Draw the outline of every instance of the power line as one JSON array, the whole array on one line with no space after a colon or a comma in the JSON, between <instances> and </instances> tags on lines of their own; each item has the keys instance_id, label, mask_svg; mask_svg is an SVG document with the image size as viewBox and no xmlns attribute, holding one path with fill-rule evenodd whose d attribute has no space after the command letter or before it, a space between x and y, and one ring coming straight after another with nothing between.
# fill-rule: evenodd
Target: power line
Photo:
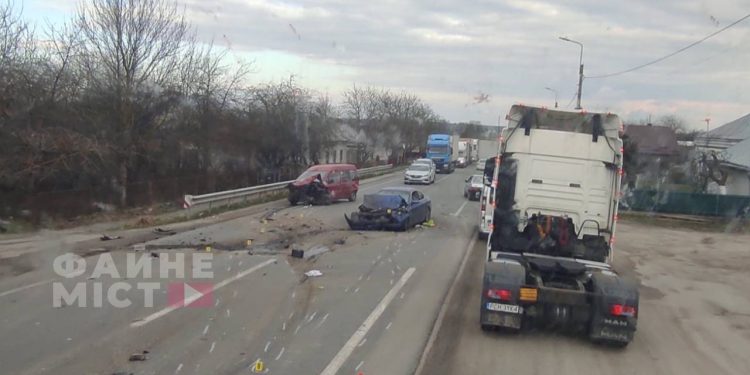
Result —
<instances>
[{"instance_id":1,"label":"power line","mask_svg":"<svg viewBox=\"0 0 750 375\"><path fill-rule=\"evenodd\" d=\"M657 63L676 55L705 41L714 36L724 31L749 18L750 18L750 14L748 14L726 26L710 34L705 37L682 48L676 51L664 56L646 63L639 65L629 69L613 73L595 76L588 76L584 78L590 79L603 78L615 76L631 72Z\"/></svg>"}]
</instances>

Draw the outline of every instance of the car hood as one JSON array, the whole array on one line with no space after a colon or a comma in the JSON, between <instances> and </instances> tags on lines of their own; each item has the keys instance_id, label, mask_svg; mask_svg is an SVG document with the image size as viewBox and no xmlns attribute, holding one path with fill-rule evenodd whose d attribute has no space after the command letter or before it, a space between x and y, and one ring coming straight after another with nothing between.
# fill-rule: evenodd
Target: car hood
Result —
<instances>
[{"instance_id":1,"label":"car hood","mask_svg":"<svg viewBox=\"0 0 750 375\"><path fill-rule=\"evenodd\" d=\"M363 199L363 206L370 210L389 209L396 209L400 207L406 205L402 197L396 194L366 194Z\"/></svg>"},{"instance_id":2,"label":"car hood","mask_svg":"<svg viewBox=\"0 0 750 375\"><path fill-rule=\"evenodd\" d=\"M410 175L420 176L424 176L430 174L430 171L412 170L408 170L407 168L406 173Z\"/></svg>"}]
</instances>

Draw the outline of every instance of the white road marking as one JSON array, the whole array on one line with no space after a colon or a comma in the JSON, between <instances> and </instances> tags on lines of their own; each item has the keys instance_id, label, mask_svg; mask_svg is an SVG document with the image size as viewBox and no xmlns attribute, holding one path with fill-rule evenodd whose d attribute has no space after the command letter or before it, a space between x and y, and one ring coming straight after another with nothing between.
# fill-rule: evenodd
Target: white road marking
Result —
<instances>
[{"instance_id":1,"label":"white road marking","mask_svg":"<svg viewBox=\"0 0 750 375\"><path fill-rule=\"evenodd\" d=\"M204 328L204 329L202 333L203 336L204 334L204 337L207 333L209 329L209 325L206 325Z\"/></svg>"},{"instance_id":2,"label":"white road marking","mask_svg":"<svg viewBox=\"0 0 750 375\"><path fill-rule=\"evenodd\" d=\"M215 307L217 307L219 305L220 301L220 300L217 296L215 303ZM203 294L198 294L201 295Z\"/></svg>"},{"instance_id":3,"label":"white road marking","mask_svg":"<svg viewBox=\"0 0 750 375\"><path fill-rule=\"evenodd\" d=\"M367 339L368 338L363 338L362 341L360 341L358 345L357 346L357 347L361 347L362 346L366 343Z\"/></svg>"},{"instance_id":4,"label":"white road marking","mask_svg":"<svg viewBox=\"0 0 750 375\"><path fill-rule=\"evenodd\" d=\"M281 351L279 353L276 357L275 360L279 360L283 354L285 350L285 347L282 347Z\"/></svg>"},{"instance_id":5,"label":"white road marking","mask_svg":"<svg viewBox=\"0 0 750 375\"><path fill-rule=\"evenodd\" d=\"M293 291L292 295L291 296L291 297L293 300L296 296L296 291Z\"/></svg>"},{"instance_id":6,"label":"white road marking","mask_svg":"<svg viewBox=\"0 0 750 375\"><path fill-rule=\"evenodd\" d=\"M214 285L212 289L212 293L231 283L236 281L258 270L275 262L275 259L270 259L239 273L232 277L224 280ZM172 305L174 306L169 306L142 319L131 323L129 327L133 328L143 326L172 312L180 308L182 306ZM189 305L203 296L203 293L198 292L183 301L184 306Z\"/></svg>"},{"instance_id":7,"label":"white road marking","mask_svg":"<svg viewBox=\"0 0 750 375\"><path fill-rule=\"evenodd\" d=\"M313 312L310 317L309 317L307 321L308 323L312 321L315 317L317 313L318 312Z\"/></svg>"},{"instance_id":8,"label":"white road marking","mask_svg":"<svg viewBox=\"0 0 750 375\"><path fill-rule=\"evenodd\" d=\"M325 322L329 315L330 314L326 313L321 320L315 327L315 329L319 328Z\"/></svg>"},{"instance_id":9,"label":"white road marking","mask_svg":"<svg viewBox=\"0 0 750 375\"><path fill-rule=\"evenodd\" d=\"M231 272L231 265L228 265L227 270L227 272Z\"/></svg>"},{"instance_id":10,"label":"white road marking","mask_svg":"<svg viewBox=\"0 0 750 375\"><path fill-rule=\"evenodd\" d=\"M392 269L391 270L392 275L395 275L395 271L396 270Z\"/></svg>"},{"instance_id":11,"label":"white road marking","mask_svg":"<svg viewBox=\"0 0 750 375\"><path fill-rule=\"evenodd\" d=\"M230 317L231 316L229 308L228 310L227 308L226 313L227 317Z\"/></svg>"},{"instance_id":12,"label":"white road marking","mask_svg":"<svg viewBox=\"0 0 750 375\"><path fill-rule=\"evenodd\" d=\"M374 265L375 263L376 265L377 260L374 260L370 263Z\"/></svg>"},{"instance_id":13,"label":"white road marking","mask_svg":"<svg viewBox=\"0 0 750 375\"><path fill-rule=\"evenodd\" d=\"M401 268L397 263L396 266L395 266L398 271L401 271Z\"/></svg>"},{"instance_id":14,"label":"white road marking","mask_svg":"<svg viewBox=\"0 0 750 375\"><path fill-rule=\"evenodd\" d=\"M344 291L346 294L349 290L349 287L346 287Z\"/></svg>"},{"instance_id":15,"label":"white road marking","mask_svg":"<svg viewBox=\"0 0 750 375\"><path fill-rule=\"evenodd\" d=\"M294 332L295 336L299 330L300 330L301 326L302 325L298 325Z\"/></svg>"},{"instance_id":16,"label":"white road marking","mask_svg":"<svg viewBox=\"0 0 750 375\"><path fill-rule=\"evenodd\" d=\"M216 344L215 340L214 343L213 341L210 347L209 352L210 353L212 353L214 351Z\"/></svg>"},{"instance_id":17,"label":"white road marking","mask_svg":"<svg viewBox=\"0 0 750 375\"><path fill-rule=\"evenodd\" d=\"M453 216L458 216L464 208L467 205L468 201L464 201L464 203L460 206L458 210L451 215Z\"/></svg>"},{"instance_id":18,"label":"white road marking","mask_svg":"<svg viewBox=\"0 0 750 375\"><path fill-rule=\"evenodd\" d=\"M269 341L268 340L265 346L264 351L265 352L267 352L270 346L271 342Z\"/></svg>"},{"instance_id":19,"label":"white road marking","mask_svg":"<svg viewBox=\"0 0 750 375\"><path fill-rule=\"evenodd\" d=\"M447 311L449 301L451 301L452 296L456 289L456 285L461 278L470 254L476 242L477 238L476 236L472 236L472 238L465 250L465 253L460 265L457 273L444 299L430 335L427 343L424 348L418 364L418 366L414 374L421 375L426 362L427 354L431 349L436 339L438 331L439 331Z\"/></svg>"},{"instance_id":20,"label":"white road marking","mask_svg":"<svg viewBox=\"0 0 750 375\"><path fill-rule=\"evenodd\" d=\"M392 322L389 322L385 328L385 330L389 330L390 326L391 328Z\"/></svg>"},{"instance_id":21,"label":"white road marking","mask_svg":"<svg viewBox=\"0 0 750 375\"><path fill-rule=\"evenodd\" d=\"M394 283L393 279L390 279L390 285L393 285L393 281Z\"/></svg>"},{"instance_id":22,"label":"white road marking","mask_svg":"<svg viewBox=\"0 0 750 375\"><path fill-rule=\"evenodd\" d=\"M183 367L183 363L180 363L176 369L174 373L179 373Z\"/></svg>"},{"instance_id":23,"label":"white road marking","mask_svg":"<svg viewBox=\"0 0 750 375\"><path fill-rule=\"evenodd\" d=\"M295 314L295 312L294 312L290 313L290 314L288 319L291 320Z\"/></svg>"},{"instance_id":24,"label":"white road marking","mask_svg":"<svg viewBox=\"0 0 750 375\"><path fill-rule=\"evenodd\" d=\"M357 293L360 289L358 286L353 292L353 293Z\"/></svg>"},{"instance_id":25,"label":"white road marking","mask_svg":"<svg viewBox=\"0 0 750 375\"><path fill-rule=\"evenodd\" d=\"M50 280L45 280L34 283L16 288L0 293L0 297L2 297L22 291L28 289L48 283L55 281L55 279L48 279Z\"/></svg>"},{"instance_id":26,"label":"white road marking","mask_svg":"<svg viewBox=\"0 0 750 375\"><path fill-rule=\"evenodd\" d=\"M366 281L369 281L371 279L371 275L368 275L366 279Z\"/></svg>"},{"instance_id":27,"label":"white road marking","mask_svg":"<svg viewBox=\"0 0 750 375\"><path fill-rule=\"evenodd\" d=\"M399 297L399 299L403 299L405 295L405 292L402 292Z\"/></svg>"},{"instance_id":28,"label":"white road marking","mask_svg":"<svg viewBox=\"0 0 750 375\"><path fill-rule=\"evenodd\" d=\"M357 344L363 339L374 324L379 318L400 290L406 283L415 271L415 268L411 267L405 272L394 287L386 294L371 313L355 332L321 373L321 375L335 375L343 365L355 349Z\"/></svg>"},{"instance_id":29,"label":"white road marking","mask_svg":"<svg viewBox=\"0 0 750 375\"><path fill-rule=\"evenodd\" d=\"M358 281L361 281L363 279L364 275L360 275L358 278Z\"/></svg>"},{"instance_id":30,"label":"white road marking","mask_svg":"<svg viewBox=\"0 0 750 375\"><path fill-rule=\"evenodd\" d=\"M237 291L235 290L234 292L233 290L232 297L236 297L237 295Z\"/></svg>"},{"instance_id":31,"label":"white road marking","mask_svg":"<svg viewBox=\"0 0 750 375\"><path fill-rule=\"evenodd\" d=\"M286 329L286 323L285 321L282 325L282 331L285 331Z\"/></svg>"},{"instance_id":32,"label":"white road marking","mask_svg":"<svg viewBox=\"0 0 750 375\"><path fill-rule=\"evenodd\" d=\"M360 367L364 364L364 361L362 361L355 367L355 371L358 371Z\"/></svg>"}]
</instances>

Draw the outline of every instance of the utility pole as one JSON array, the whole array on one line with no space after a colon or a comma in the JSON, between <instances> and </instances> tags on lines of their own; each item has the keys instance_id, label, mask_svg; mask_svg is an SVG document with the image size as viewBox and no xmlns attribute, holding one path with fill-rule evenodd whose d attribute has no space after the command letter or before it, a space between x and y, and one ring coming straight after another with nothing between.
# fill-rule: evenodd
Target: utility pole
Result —
<instances>
[{"instance_id":1,"label":"utility pole","mask_svg":"<svg viewBox=\"0 0 750 375\"><path fill-rule=\"evenodd\" d=\"M561 40L569 42L574 43L580 46L579 69L579 75L577 95L577 104L575 109L579 110L582 109L581 102L582 86L584 66L582 62L583 50L583 43L570 39L566 37L559 37Z\"/></svg>"},{"instance_id":2,"label":"utility pole","mask_svg":"<svg viewBox=\"0 0 750 375\"><path fill-rule=\"evenodd\" d=\"M706 123L706 131L708 134L709 130L710 118L705 118L704 120Z\"/></svg>"}]
</instances>

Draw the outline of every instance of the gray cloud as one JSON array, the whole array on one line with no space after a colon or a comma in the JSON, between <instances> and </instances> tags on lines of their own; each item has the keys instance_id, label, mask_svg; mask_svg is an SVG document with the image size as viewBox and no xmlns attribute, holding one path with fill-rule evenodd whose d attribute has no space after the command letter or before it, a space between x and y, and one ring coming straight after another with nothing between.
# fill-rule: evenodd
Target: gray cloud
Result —
<instances>
[{"instance_id":1,"label":"gray cloud","mask_svg":"<svg viewBox=\"0 0 750 375\"><path fill-rule=\"evenodd\" d=\"M235 52L278 51L342 71L333 87L345 87L353 83L407 90L420 94L442 115L451 120L479 120L492 124L514 102L552 105L552 94L543 87L557 88L562 106L569 103L577 81L578 46L556 39L562 34L585 43L584 65L589 76L623 70L671 52L724 26L750 11L746 0L637 0L606 2L595 0L418 1L274 0L180 0L203 39L227 40ZM745 22L711 40L662 63L633 73L606 79L589 79L584 82L584 105L592 110L612 110L631 117L677 112L697 128L704 117L711 116L717 125L745 114L750 108L750 98L745 87L750 76L750 22ZM490 94L490 102L471 105L478 92ZM267 80L268 66L259 65L256 80Z\"/></svg>"}]
</instances>

